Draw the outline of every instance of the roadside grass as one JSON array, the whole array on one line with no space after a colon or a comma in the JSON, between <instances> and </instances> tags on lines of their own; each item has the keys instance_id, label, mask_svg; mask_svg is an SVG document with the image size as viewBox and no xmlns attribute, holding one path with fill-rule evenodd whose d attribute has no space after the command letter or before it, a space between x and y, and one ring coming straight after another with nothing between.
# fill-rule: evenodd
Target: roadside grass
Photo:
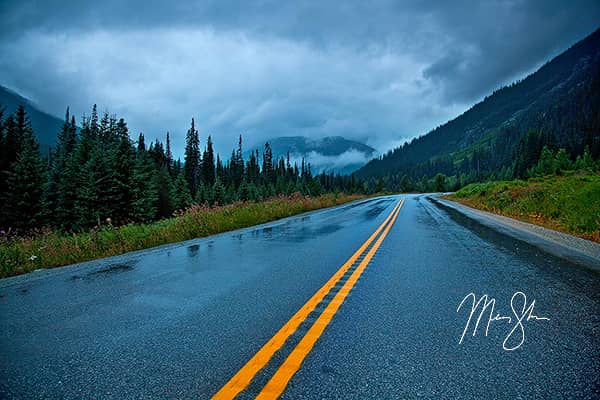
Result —
<instances>
[{"instance_id":1,"label":"roadside grass","mask_svg":"<svg viewBox=\"0 0 600 400\"><path fill-rule=\"evenodd\" d=\"M596 173L574 172L564 176L546 176L527 180L501 181L471 184L446 198L451 199L472 207L492 212L567 233L600 243L600 175Z\"/></svg>"},{"instance_id":2,"label":"roadside grass","mask_svg":"<svg viewBox=\"0 0 600 400\"><path fill-rule=\"evenodd\" d=\"M83 233L71 234L50 231L30 237L0 239L0 278L26 273L41 268L51 268L121 254L128 252L220 233L263 223L309 211L341 204L366 197L362 195L328 194L317 197L307 197L297 194L286 197L277 197L261 202L240 202L225 206L215 207L193 206L171 218L148 224L130 224L118 227L109 226Z\"/></svg>"}]
</instances>

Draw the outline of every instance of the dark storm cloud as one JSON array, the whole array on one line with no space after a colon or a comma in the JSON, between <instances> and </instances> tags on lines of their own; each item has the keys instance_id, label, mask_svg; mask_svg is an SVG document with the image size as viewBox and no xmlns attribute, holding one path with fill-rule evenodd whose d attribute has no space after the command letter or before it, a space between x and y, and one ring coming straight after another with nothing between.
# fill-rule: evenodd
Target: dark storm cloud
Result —
<instances>
[{"instance_id":1,"label":"dark storm cloud","mask_svg":"<svg viewBox=\"0 0 600 400\"><path fill-rule=\"evenodd\" d=\"M524 75L598 27L600 8L597 1L492 1L488 2L438 1L356 1L334 2L229 1L173 2L108 0L84 4L80 1L4 1L0 6L0 75L4 84L36 100L42 107L60 115L68 103L81 114L94 102L126 117L132 129L158 135L169 129L180 143L191 115L197 116L204 134L213 133L222 148L230 148L235 136L242 132L250 143L281 135L341 135L366 141L382 150L451 118L494 89Z\"/></svg>"}]
</instances>

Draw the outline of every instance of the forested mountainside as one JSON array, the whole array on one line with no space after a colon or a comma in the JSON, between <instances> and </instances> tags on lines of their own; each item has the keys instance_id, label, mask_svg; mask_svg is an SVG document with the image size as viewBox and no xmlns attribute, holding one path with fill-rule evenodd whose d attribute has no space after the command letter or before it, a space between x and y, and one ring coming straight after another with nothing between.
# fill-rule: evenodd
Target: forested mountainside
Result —
<instances>
[{"instance_id":1,"label":"forested mountainside","mask_svg":"<svg viewBox=\"0 0 600 400\"><path fill-rule=\"evenodd\" d=\"M56 144L57 134L61 129L63 125L62 120L39 109L33 102L5 87L0 85L0 104L3 108L3 115L7 115L16 112L18 107L22 105L27 113L34 131L37 139L40 145L40 149L43 154L47 154L50 148Z\"/></svg>"},{"instance_id":2,"label":"forested mountainside","mask_svg":"<svg viewBox=\"0 0 600 400\"><path fill-rule=\"evenodd\" d=\"M368 163L356 173L359 178L382 179L387 189L400 190L410 190L415 181L442 173L448 176L455 176L457 185L484 179L522 177L527 176L528 170L536 164L545 145L553 151L563 147L572 159L583 154L586 146L594 159L600 156L600 29L596 31L561 54L524 79L498 90L458 117Z\"/></svg>"}]
</instances>

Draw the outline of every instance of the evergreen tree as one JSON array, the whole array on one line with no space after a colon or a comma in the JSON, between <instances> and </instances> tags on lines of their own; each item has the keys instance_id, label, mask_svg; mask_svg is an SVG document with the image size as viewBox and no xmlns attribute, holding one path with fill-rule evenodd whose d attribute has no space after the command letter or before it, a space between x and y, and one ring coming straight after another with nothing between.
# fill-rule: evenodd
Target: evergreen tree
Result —
<instances>
[{"instance_id":1,"label":"evergreen tree","mask_svg":"<svg viewBox=\"0 0 600 400\"><path fill-rule=\"evenodd\" d=\"M20 140L14 116L11 113L7 118L3 125L5 129L4 150L4 163L7 170L12 162L16 161L16 157L20 150Z\"/></svg>"},{"instance_id":2,"label":"evergreen tree","mask_svg":"<svg viewBox=\"0 0 600 400\"><path fill-rule=\"evenodd\" d=\"M39 145L36 140L28 117L23 106L19 106L16 113L16 136L19 150L16 155L16 159L9 167L6 182L6 191L2 196L4 206L2 211L3 215L3 221L0 225L22 229L30 229L40 225L42 217L42 193L45 182L45 169L39 153Z\"/></svg>"},{"instance_id":3,"label":"evergreen tree","mask_svg":"<svg viewBox=\"0 0 600 400\"><path fill-rule=\"evenodd\" d=\"M159 170L156 177L156 217L162 218L171 216L174 210L173 194L174 192L173 184L171 176L166 166L162 166ZM183 178L184 182L185 178Z\"/></svg>"},{"instance_id":4,"label":"evergreen tree","mask_svg":"<svg viewBox=\"0 0 600 400\"><path fill-rule=\"evenodd\" d=\"M145 150L141 150L138 142L138 151L133 170L131 186L131 194L132 198L131 205L131 217L136 220L144 222L150 221L157 215L157 207L158 195L155 177L155 169L152 161L148 156Z\"/></svg>"},{"instance_id":5,"label":"evergreen tree","mask_svg":"<svg viewBox=\"0 0 600 400\"><path fill-rule=\"evenodd\" d=\"M79 199L81 187L80 186L81 167L77 162L76 158L73 154L66 159L64 168L58 180L57 191L57 205L54 214L53 224L62 228L70 230L75 228L78 217L77 207L81 204Z\"/></svg>"},{"instance_id":6,"label":"evergreen tree","mask_svg":"<svg viewBox=\"0 0 600 400\"><path fill-rule=\"evenodd\" d=\"M58 133L54 156L50 165L47 184L44 193L44 207L48 212L48 218L55 220L64 207L73 207L73 203L66 204L62 204L63 197L60 190L64 188L65 184L61 181L65 180L67 164L74 153L77 143L77 135L76 126L74 118L70 116L69 108L67 108L64 123L61 131Z\"/></svg>"},{"instance_id":7,"label":"evergreen tree","mask_svg":"<svg viewBox=\"0 0 600 400\"><path fill-rule=\"evenodd\" d=\"M117 123L117 136L119 140L112 156L110 168L114 171L112 175L113 181L112 191L114 194L113 205L113 216L121 221L125 221L133 215L132 209L133 203L133 188L134 184L133 179L133 169L135 161L135 153L128 133L128 129L125 121L121 118Z\"/></svg>"},{"instance_id":8,"label":"evergreen tree","mask_svg":"<svg viewBox=\"0 0 600 400\"><path fill-rule=\"evenodd\" d=\"M165 154L167 163L167 168L170 174L171 172L172 174L173 160L173 156L171 148L170 136L169 132L167 132L166 137L166 150Z\"/></svg>"},{"instance_id":9,"label":"evergreen tree","mask_svg":"<svg viewBox=\"0 0 600 400\"><path fill-rule=\"evenodd\" d=\"M138 141L137 148L138 154L141 153L145 153L146 151L145 139L143 133L140 133L138 137Z\"/></svg>"},{"instance_id":10,"label":"evergreen tree","mask_svg":"<svg viewBox=\"0 0 600 400\"><path fill-rule=\"evenodd\" d=\"M265 185L273 184L275 181L275 177L273 165L273 160L272 151L270 146L268 142L265 145L265 149L263 155L263 163L262 167L263 183Z\"/></svg>"},{"instance_id":11,"label":"evergreen tree","mask_svg":"<svg viewBox=\"0 0 600 400\"><path fill-rule=\"evenodd\" d=\"M0 150L0 193L5 193L7 189L6 181L11 164L16 161L16 157L20 147L13 115L11 113L3 123L4 136Z\"/></svg>"},{"instance_id":12,"label":"evergreen tree","mask_svg":"<svg viewBox=\"0 0 600 400\"><path fill-rule=\"evenodd\" d=\"M220 205L226 204L225 199L226 201L226 190L220 179L217 176L217 178L214 185L212 190L213 192L213 204Z\"/></svg>"},{"instance_id":13,"label":"evergreen tree","mask_svg":"<svg viewBox=\"0 0 600 400\"><path fill-rule=\"evenodd\" d=\"M540 157L535 170L538 175L552 175L556 173L556 168L554 156L551 150L549 150L547 146L543 146L543 148L541 152Z\"/></svg>"},{"instance_id":14,"label":"evergreen tree","mask_svg":"<svg viewBox=\"0 0 600 400\"><path fill-rule=\"evenodd\" d=\"M173 187L173 191L172 195L173 203L175 210L179 210L184 209L188 207L192 204L192 196L186 179L184 173L179 173L175 179Z\"/></svg>"},{"instance_id":15,"label":"evergreen tree","mask_svg":"<svg viewBox=\"0 0 600 400\"><path fill-rule=\"evenodd\" d=\"M192 197L195 196L199 186L201 176L200 173L200 167L201 163L198 131L196 129L194 119L192 118L191 126L186 135L186 142L184 164L185 178L188 184Z\"/></svg>"},{"instance_id":16,"label":"evergreen tree","mask_svg":"<svg viewBox=\"0 0 600 400\"><path fill-rule=\"evenodd\" d=\"M216 172L216 178L220 179L222 181L226 180L227 174L227 173L221 159L219 155L217 153Z\"/></svg>"},{"instance_id":17,"label":"evergreen tree","mask_svg":"<svg viewBox=\"0 0 600 400\"><path fill-rule=\"evenodd\" d=\"M439 173L435 175L433 185L433 190L436 192L442 192L446 191L446 183L447 177L443 174ZM382 191L385 187L380 187L378 191Z\"/></svg>"},{"instance_id":18,"label":"evergreen tree","mask_svg":"<svg viewBox=\"0 0 600 400\"><path fill-rule=\"evenodd\" d=\"M250 200L251 196L250 189L246 181L244 180L243 180L239 188L237 195L238 200L246 201Z\"/></svg>"},{"instance_id":19,"label":"evergreen tree","mask_svg":"<svg viewBox=\"0 0 600 400\"><path fill-rule=\"evenodd\" d=\"M555 169L559 172L561 172L566 171L572 169L572 167L569 155L565 149L561 148L562 149L559 149L555 156Z\"/></svg>"},{"instance_id":20,"label":"evergreen tree","mask_svg":"<svg viewBox=\"0 0 600 400\"><path fill-rule=\"evenodd\" d=\"M244 164L242 146L242 137L240 134L238 144L238 148L233 153L230 161L231 177L231 181L235 187L239 187L242 181L244 174Z\"/></svg>"},{"instance_id":21,"label":"evergreen tree","mask_svg":"<svg viewBox=\"0 0 600 400\"><path fill-rule=\"evenodd\" d=\"M259 182L260 172L260 168L258 162L258 151L252 151L246 167L246 172L245 176L247 181L252 184L256 184Z\"/></svg>"},{"instance_id":22,"label":"evergreen tree","mask_svg":"<svg viewBox=\"0 0 600 400\"><path fill-rule=\"evenodd\" d=\"M197 204L204 204L209 202L209 194L207 188L207 187L202 181L196 195L195 199L194 197L194 202Z\"/></svg>"},{"instance_id":23,"label":"evergreen tree","mask_svg":"<svg viewBox=\"0 0 600 400\"><path fill-rule=\"evenodd\" d=\"M202 159L202 171L203 181L205 185L212 186L215 181L215 161L212 140L210 134L208 137L206 150L204 151Z\"/></svg>"}]
</instances>

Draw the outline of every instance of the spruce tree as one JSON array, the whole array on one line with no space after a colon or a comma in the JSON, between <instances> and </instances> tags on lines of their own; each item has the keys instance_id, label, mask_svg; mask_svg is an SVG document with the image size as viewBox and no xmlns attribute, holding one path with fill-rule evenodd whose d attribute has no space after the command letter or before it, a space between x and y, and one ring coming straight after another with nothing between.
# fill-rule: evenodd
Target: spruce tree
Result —
<instances>
[{"instance_id":1,"label":"spruce tree","mask_svg":"<svg viewBox=\"0 0 600 400\"><path fill-rule=\"evenodd\" d=\"M242 148L242 137L240 134L239 138L237 150L232 153L231 162L230 160L231 178L232 182L237 189L240 186L244 175L244 164Z\"/></svg>"},{"instance_id":2,"label":"spruce tree","mask_svg":"<svg viewBox=\"0 0 600 400\"><path fill-rule=\"evenodd\" d=\"M217 176L217 178L214 185L212 190L213 194L213 200L212 204L221 205L225 204L226 194L226 190L220 179Z\"/></svg>"},{"instance_id":3,"label":"spruce tree","mask_svg":"<svg viewBox=\"0 0 600 400\"><path fill-rule=\"evenodd\" d=\"M250 188L245 179L244 179L241 184L238 190L237 197L239 200L246 201L250 200L252 196L251 195Z\"/></svg>"},{"instance_id":4,"label":"spruce tree","mask_svg":"<svg viewBox=\"0 0 600 400\"><path fill-rule=\"evenodd\" d=\"M54 225L58 225L58 218L59 214L64 207L72 207L73 203L67 204L61 204L62 197L61 194L61 188L65 185L61 182L65 177L67 163L74 153L77 143L77 135L75 121L70 115L69 108L67 108L64 123L61 131L58 133L54 156L51 163L48 175L48 180L44 195L44 204L48 213L49 222Z\"/></svg>"},{"instance_id":5,"label":"spruce tree","mask_svg":"<svg viewBox=\"0 0 600 400\"><path fill-rule=\"evenodd\" d=\"M173 182L170 174L166 166L162 166L158 171L156 177L156 215L158 218L162 218L171 216L174 210L173 194L174 194Z\"/></svg>"},{"instance_id":6,"label":"spruce tree","mask_svg":"<svg viewBox=\"0 0 600 400\"><path fill-rule=\"evenodd\" d=\"M6 182L6 190L3 194L3 222L0 224L7 228L12 227L19 229L29 229L39 226L42 218L42 195L45 182L45 169L39 153L39 145L36 140L28 117L23 106L19 106L16 113L15 136L19 145L15 160L9 167Z\"/></svg>"},{"instance_id":7,"label":"spruce tree","mask_svg":"<svg viewBox=\"0 0 600 400\"><path fill-rule=\"evenodd\" d=\"M139 156L139 153L145 153L146 151L145 139L143 133L140 133L138 137L137 150Z\"/></svg>"},{"instance_id":8,"label":"spruce tree","mask_svg":"<svg viewBox=\"0 0 600 400\"><path fill-rule=\"evenodd\" d=\"M216 178L221 179L219 180L224 181L226 179L227 173L224 166L222 161L220 158L219 154L217 154L216 171Z\"/></svg>"},{"instance_id":9,"label":"spruce tree","mask_svg":"<svg viewBox=\"0 0 600 400\"><path fill-rule=\"evenodd\" d=\"M113 216L119 222L125 222L132 216L133 200L133 169L135 162L135 152L129 136L127 125L122 117L117 123L117 131L118 143L112 154L110 166L112 170L112 175L113 181L111 190L114 194L113 203Z\"/></svg>"},{"instance_id":10,"label":"spruce tree","mask_svg":"<svg viewBox=\"0 0 600 400\"><path fill-rule=\"evenodd\" d=\"M131 186L131 217L135 220L143 222L151 221L156 215L157 211L157 204L158 196L154 166L152 161L148 156L146 150L141 148L138 142L138 150L133 170ZM143 142L143 135L141 135L142 140Z\"/></svg>"},{"instance_id":11,"label":"spruce tree","mask_svg":"<svg viewBox=\"0 0 600 400\"><path fill-rule=\"evenodd\" d=\"M173 186L173 190L172 194L173 204L175 210L179 210L184 209L192 204L192 196L188 186L188 184L184 174L180 172L175 179Z\"/></svg>"},{"instance_id":12,"label":"spruce tree","mask_svg":"<svg viewBox=\"0 0 600 400\"><path fill-rule=\"evenodd\" d=\"M0 193L6 193L6 180L10 164L15 161L15 155L16 141L14 129L14 123L13 116L10 114L2 124L3 137L0 148Z\"/></svg>"},{"instance_id":13,"label":"spruce tree","mask_svg":"<svg viewBox=\"0 0 600 400\"><path fill-rule=\"evenodd\" d=\"M196 129L194 119L192 118L191 126L186 135L186 144L184 158L184 164L185 178L188 184L192 197L195 195L199 185L200 177L200 152L198 131Z\"/></svg>"},{"instance_id":14,"label":"spruce tree","mask_svg":"<svg viewBox=\"0 0 600 400\"><path fill-rule=\"evenodd\" d=\"M212 186L215 181L215 161L212 140L210 134L208 137L206 150L204 151L202 159L202 173L203 181L205 185Z\"/></svg>"},{"instance_id":15,"label":"spruce tree","mask_svg":"<svg viewBox=\"0 0 600 400\"><path fill-rule=\"evenodd\" d=\"M270 146L268 142L265 145L265 149L263 155L263 162L262 169L263 181L264 185L274 184L275 178L273 164L272 151Z\"/></svg>"},{"instance_id":16,"label":"spruce tree","mask_svg":"<svg viewBox=\"0 0 600 400\"><path fill-rule=\"evenodd\" d=\"M173 156L171 148L170 136L169 132L167 132L166 137L166 149L165 153L167 164L167 168L170 174L171 172L172 174L173 160Z\"/></svg>"}]
</instances>

